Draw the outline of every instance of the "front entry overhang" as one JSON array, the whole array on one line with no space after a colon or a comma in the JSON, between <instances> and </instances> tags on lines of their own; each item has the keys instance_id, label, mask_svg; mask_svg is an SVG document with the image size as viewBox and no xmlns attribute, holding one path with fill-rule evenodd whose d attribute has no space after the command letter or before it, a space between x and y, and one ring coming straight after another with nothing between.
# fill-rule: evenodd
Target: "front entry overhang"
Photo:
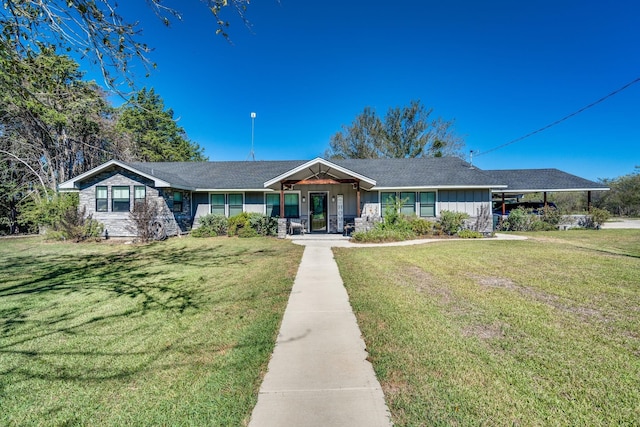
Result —
<instances>
[{"instance_id":1,"label":"front entry overhang","mask_svg":"<svg viewBox=\"0 0 640 427\"><path fill-rule=\"evenodd\" d=\"M316 158L284 173L264 183L264 188L271 188L275 190L280 190L283 186L289 189L293 189L297 185L329 185L350 183L354 184L354 188L360 188L365 190L369 190L377 184L375 180L340 166L321 158Z\"/></svg>"}]
</instances>

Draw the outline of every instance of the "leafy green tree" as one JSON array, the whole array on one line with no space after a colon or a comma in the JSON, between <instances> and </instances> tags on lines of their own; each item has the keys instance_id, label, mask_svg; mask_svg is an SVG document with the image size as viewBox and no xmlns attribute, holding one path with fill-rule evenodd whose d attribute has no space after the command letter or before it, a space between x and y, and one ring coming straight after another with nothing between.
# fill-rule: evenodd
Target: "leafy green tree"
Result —
<instances>
[{"instance_id":1,"label":"leafy green tree","mask_svg":"<svg viewBox=\"0 0 640 427\"><path fill-rule=\"evenodd\" d=\"M118 123L118 129L131 136L135 159L143 161L199 161L206 160L201 147L196 143L188 140L184 129L177 124L173 117L174 113L171 109L165 109L164 103L159 95L155 93L153 88L149 90L143 88L127 103L121 107Z\"/></svg>"},{"instance_id":2,"label":"leafy green tree","mask_svg":"<svg viewBox=\"0 0 640 427\"><path fill-rule=\"evenodd\" d=\"M418 101L414 100L408 106L402 107L390 108L383 120L379 118L374 110L368 107L354 120L350 126L343 126L343 130L332 136L326 154L329 158L397 158L436 157L456 155L460 155L464 144L463 140L454 133L454 120L448 121L441 118L432 118L433 109L428 109Z\"/></svg>"},{"instance_id":3,"label":"leafy green tree","mask_svg":"<svg viewBox=\"0 0 640 427\"><path fill-rule=\"evenodd\" d=\"M54 50L46 48L36 55L30 55L18 63L0 63L0 122L2 129L0 136L0 158L8 158L37 184L55 190L58 184L101 163L114 156L108 123L112 110L106 101L104 94L94 82L84 82L76 62L65 56L57 55Z\"/></svg>"},{"instance_id":4,"label":"leafy green tree","mask_svg":"<svg viewBox=\"0 0 640 427\"><path fill-rule=\"evenodd\" d=\"M600 208L604 208L615 215L622 216L640 216L640 167L636 165L636 169L633 173L612 179L604 179L600 181L610 187L610 191L604 192L597 194L593 204Z\"/></svg>"},{"instance_id":5,"label":"leafy green tree","mask_svg":"<svg viewBox=\"0 0 640 427\"><path fill-rule=\"evenodd\" d=\"M15 161L8 159L5 161L0 162L0 235L7 234L15 234L20 231L18 222L19 208L19 204L23 197L23 193L26 188L25 182L23 180L24 175L20 174L14 166Z\"/></svg>"},{"instance_id":6,"label":"leafy green tree","mask_svg":"<svg viewBox=\"0 0 640 427\"><path fill-rule=\"evenodd\" d=\"M121 15L117 0L4 0L0 8L0 23L2 30L0 37L0 50L13 50L20 59L39 52L42 46L56 47L69 51L74 51L89 59L102 69L106 84L114 88L116 81L111 70L127 75L131 60L138 59L149 69L155 66L147 57L151 49L141 38L141 28L136 16L132 22ZM227 29L230 22L223 16L226 9L232 9L246 22L244 14L250 0L200 0L201 6L210 12L217 28L216 33L228 38ZM179 11L167 6L163 0L145 0L150 9L167 27L172 21L181 19Z\"/></svg>"},{"instance_id":7,"label":"leafy green tree","mask_svg":"<svg viewBox=\"0 0 640 427\"><path fill-rule=\"evenodd\" d=\"M331 137L329 150L327 152L327 156L331 158L378 158L383 156L377 141L382 132L382 123L374 111L370 107L366 107L362 114L358 115L350 126L343 126L343 131L337 133Z\"/></svg>"},{"instance_id":8,"label":"leafy green tree","mask_svg":"<svg viewBox=\"0 0 640 427\"><path fill-rule=\"evenodd\" d=\"M94 82L84 82L78 64L68 57L57 55L53 49L46 48L36 55L30 55L18 63L0 63L0 122L2 129L0 136L0 157L9 159L36 183L55 191L58 184L115 156L112 142L115 138L109 121L113 111L107 102L104 94ZM1 65L14 67L11 71Z\"/></svg>"},{"instance_id":9,"label":"leafy green tree","mask_svg":"<svg viewBox=\"0 0 640 427\"><path fill-rule=\"evenodd\" d=\"M40 203L46 202L59 183L84 172L112 158L130 160L128 141L118 135L115 129L114 110L106 100L104 92L93 82L85 82L76 62L65 56L58 55L53 48L43 48L39 54L30 54L17 62L0 53L0 172L3 184L0 188L0 222L5 223L11 233L18 232L17 224L21 224L21 231L34 225L28 218L30 210L37 209Z\"/></svg>"}]
</instances>

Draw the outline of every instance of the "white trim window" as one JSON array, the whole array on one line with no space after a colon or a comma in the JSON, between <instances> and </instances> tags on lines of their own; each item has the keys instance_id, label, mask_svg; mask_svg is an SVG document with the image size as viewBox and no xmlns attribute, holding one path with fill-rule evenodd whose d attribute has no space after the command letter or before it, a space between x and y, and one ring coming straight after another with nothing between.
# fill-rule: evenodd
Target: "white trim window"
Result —
<instances>
[{"instance_id":1,"label":"white trim window","mask_svg":"<svg viewBox=\"0 0 640 427\"><path fill-rule=\"evenodd\" d=\"M296 192L297 193L284 193L284 213L285 218L300 218L300 194Z\"/></svg>"},{"instance_id":2,"label":"white trim window","mask_svg":"<svg viewBox=\"0 0 640 427\"><path fill-rule=\"evenodd\" d=\"M130 212L130 186L112 186L112 212Z\"/></svg>"},{"instance_id":3,"label":"white trim window","mask_svg":"<svg viewBox=\"0 0 640 427\"><path fill-rule=\"evenodd\" d=\"M96 186L96 191L95 195L96 199L96 212L108 212L108 186Z\"/></svg>"},{"instance_id":4,"label":"white trim window","mask_svg":"<svg viewBox=\"0 0 640 427\"><path fill-rule=\"evenodd\" d=\"M419 192L419 217L436 217L436 191L429 191L427 192Z\"/></svg>"},{"instance_id":5,"label":"white trim window","mask_svg":"<svg viewBox=\"0 0 640 427\"><path fill-rule=\"evenodd\" d=\"M227 197L229 208L228 206L229 217L232 217L242 213L244 210L244 202L242 193L229 193Z\"/></svg>"},{"instance_id":6,"label":"white trim window","mask_svg":"<svg viewBox=\"0 0 640 427\"><path fill-rule=\"evenodd\" d=\"M400 212L405 215L411 216L416 214L416 192L400 192L399 195L402 204L400 208Z\"/></svg>"},{"instance_id":7,"label":"white trim window","mask_svg":"<svg viewBox=\"0 0 640 427\"><path fill-rule=\"evenodd\" d=\"M219 193L214 194L210 194L210 213L212 214L226 216L225 201L225 194Z\"/></svg>"},{"instance_id":8,"label":"white trim window","mask_svg":"<svg viewBox=\"0 0 640 427\"><path fill-rule=\"evenodd\" d=\"M280 217L280 193L265 193L265 215L272 217Z\"/></svg>"},{"instance_id":9,"label":"white trim window","mask_svg":"<svg viewBox=\"0 0 640 427\"><path fill-rule=\"evenodd\" d=\"M380 197L381 211L383 216L387 210L395 206L396 201L401 201L402 203L399 209L399 213L410 216L416 214L416 192L413 191L409 192L399 192L394 191L390 192L380 192Z\"/></svg>"}]
</instances>

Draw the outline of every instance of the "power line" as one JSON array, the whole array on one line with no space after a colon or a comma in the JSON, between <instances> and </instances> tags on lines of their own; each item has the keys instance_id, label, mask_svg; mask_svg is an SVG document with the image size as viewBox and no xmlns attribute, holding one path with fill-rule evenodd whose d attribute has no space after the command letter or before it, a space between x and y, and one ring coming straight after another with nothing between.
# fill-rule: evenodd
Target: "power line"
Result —
<instances>
[{"instance_id":1,"label":"power line","mask_svg":"<svg viewBox=\"0 0 640 427\"><path fill-rule=\"evenodd\" d=\"M615 90L603 97L591 103L568 115L547 125L525 135L483 152L474 152L476 157L490 153L525 139L536 134L546 130L572 117L577 115L594 106L619 93L636 83L640 82L640 76L632 81Z\"/></svg>"}]
</instances>

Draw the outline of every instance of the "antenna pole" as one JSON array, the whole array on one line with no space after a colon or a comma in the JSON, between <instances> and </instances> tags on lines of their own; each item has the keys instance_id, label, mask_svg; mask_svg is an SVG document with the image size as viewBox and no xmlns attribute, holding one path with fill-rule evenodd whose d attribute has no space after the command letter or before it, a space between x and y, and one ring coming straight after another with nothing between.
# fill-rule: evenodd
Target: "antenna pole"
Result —
<instances>
[{"instance_id":1,"label":"antenna pole","mask_svg":"<svg viewBox=\"0 0 640 427\"><path fill-rule=\"evenodd\" d=\"M256 112L251 112L250 117L251 115L251 150L249 156L251 160L255 161L254 144L254 124L256 116Z\"/></svg>"}]
</instances>

